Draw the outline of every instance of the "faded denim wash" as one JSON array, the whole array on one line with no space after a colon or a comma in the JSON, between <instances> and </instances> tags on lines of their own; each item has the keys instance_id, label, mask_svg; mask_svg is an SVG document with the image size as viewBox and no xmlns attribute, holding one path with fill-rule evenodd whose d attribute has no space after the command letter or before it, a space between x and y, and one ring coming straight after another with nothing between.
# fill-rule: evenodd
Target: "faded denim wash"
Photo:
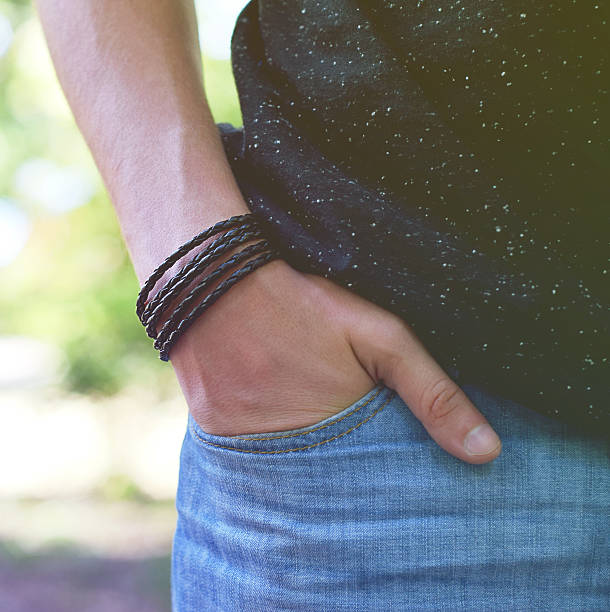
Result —
<instances>
[{"instance_id":1,"label":"faded denim wash","mask_svg":"<svg viewBox=\"0 0 610 612\"><path fill-rule=\"evenodd\" d=\"M440 448L396 393L381 383L335 416L296 430L237 436L215 436L204 432L190 416L182 449L177 503L178 519L172 554L172 599L174 612L337 611L439 610L506 611L610 610L608 536L610 463L605 442L569 432L568 426L470 385L461 386L503 440L502 454L484 466L467 464Z\"/></svg>"}]
</instances>

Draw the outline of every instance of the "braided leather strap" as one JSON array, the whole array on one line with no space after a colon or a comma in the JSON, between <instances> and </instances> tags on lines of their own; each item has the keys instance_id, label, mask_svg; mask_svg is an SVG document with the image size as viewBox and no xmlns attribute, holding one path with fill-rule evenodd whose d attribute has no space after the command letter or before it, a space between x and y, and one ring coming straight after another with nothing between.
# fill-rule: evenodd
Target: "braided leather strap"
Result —
<instances>
[{"instance_id":1,"label":"braided leather strap","mask_svg":"<svg viewBox=\"0 0 610 612\"><path fill-rule=\"evenodd\" d=\"M208 238L226 229L229 229L240 224L249 223L253 226L257 222L257 218L252 212L240 215L236 215L220 222L202 232L181 246L154 270L141 289L136 304L136 313L140 319L146 304L146 299L158 280L162 277L165 272L170 268L183 256L190 250L200 244Z\"/></svg>"},{"instance_id":2,"label":"braided leather strap","mask_svg":"<svg viewBox=\"0 0 610 612\"><path fill-rule=\"evenodd\" d=\"M159 349L168 336L178 325L182 316L193 302L198 299L208 286L217 279L233 268L237 264L254 254L260 253L269 247L269 243L265 239L247 247L232 256L196 285L188 294L184 300L176 307L171 316L164 324L159 332L154 344L155 349Z\"/></svg>"},{"instance_id":3,"label":"braided leather strap","mask_svg":"<svg viewBox=\"0 0 610 612\"><path fill-rule=\"evenodd\" d=\"M164 361L168 361L170 348L174 345L178 338L193 322L202 312L212 304L233 285L246 275L273 259L281 257L277 250L273 249L248 262L240 269L236 271L227 278L196 307L191 312L168 336L164 343L160 347L160 359Z\"/></svg>"},{"instance_id":4,"label":"braided leather strap","mask_svg":"<svg viewBox=\"0 0 610 612\"><path fill-rule=\"evenodd\" d=\"M229 231L215 241L203 252L197 255L174 276L165 285L147 304L140 319L150 337L155 339L157 335L156 328L160 317L163 313L186 286L211 263L219 258L226 252L231 250L237 245L252 239L262 237L262 231L259 227L253 231L239 227Z\"/></svg>"}]
</instances>

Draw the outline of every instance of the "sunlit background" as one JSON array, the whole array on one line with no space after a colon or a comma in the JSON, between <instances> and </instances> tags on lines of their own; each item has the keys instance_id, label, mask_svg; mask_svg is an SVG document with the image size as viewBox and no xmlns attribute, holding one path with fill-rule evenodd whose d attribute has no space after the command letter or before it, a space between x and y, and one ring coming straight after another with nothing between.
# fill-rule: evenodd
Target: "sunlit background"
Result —
<instances>
[{"instance_id":1,"label":"sunlit background","mask_svg":"<svg viewBox=\"0 0 610 612\"><path fill-rule=\"evenodd\" d=\"M139 286L120 234L117 219L91 156L77 129L57 80L34 7L29 2L0 0L0 610L13 612L58 611L119 612L170 610L169 561L175 518L174 498L177 481L179 451L186 425L186 406L170 364L161 362L134 311ZM235 19L247 0L198 0L197 5L207 94L216 122L242 123L230 65L230 39Z\"/></svg>"}]
</instances>

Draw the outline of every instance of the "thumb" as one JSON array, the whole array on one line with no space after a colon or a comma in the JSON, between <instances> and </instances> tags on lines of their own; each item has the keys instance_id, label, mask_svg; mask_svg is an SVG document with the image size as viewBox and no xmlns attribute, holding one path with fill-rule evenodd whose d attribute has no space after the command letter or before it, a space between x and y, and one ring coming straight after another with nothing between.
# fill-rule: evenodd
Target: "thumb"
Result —
<instances>
[{"instance_id":1,"label":"thumb","mask_svg":"<svg viewBox=\"0 0 610 612\"><path fill-rule=\"evenodd\" d=\"M396 391L439 446L455 457L472 464L486 463L496 458L501 452L501 442L485 418L477 409L462 390L436 362L411 329L401 318L362 298L364 308L353 308L347 329L348 339L357 358L375 380L382 379L386 385Z\"/></svg>"}]
</instances>

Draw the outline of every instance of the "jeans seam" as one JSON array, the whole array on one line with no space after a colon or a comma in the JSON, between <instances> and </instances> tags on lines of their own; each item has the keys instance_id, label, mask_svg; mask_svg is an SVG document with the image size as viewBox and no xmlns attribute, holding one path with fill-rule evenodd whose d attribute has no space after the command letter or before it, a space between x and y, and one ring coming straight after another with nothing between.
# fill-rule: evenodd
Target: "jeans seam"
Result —
<instances>
[{"instance_id":1,"label":"jeans seam","mask_svg":"<svg viewBox=\"0 0 610 612\"><path fill-rule=\"evenodd\" d=\"M271 437L253 438L248 438L237 436L228 436L232 439L241 440L260 441L287 438L305 435L333 425L352 415L356 412L359 411L371 402L383 391L383 387L380 387L374 395L361 405L353 409L353 410L339 418L323 425L301 432Z\"/></svg>"},{"instance_id":2,"label":"jeans seam","mask_svg":"<svg viewBox=\"0 0 610 612\"><path fill-rule=\"evenodd\" d=\"M396 394L393 390L381 406L365 419L361 421L345 431L332 437L307 446L294 448L269 451L259 450L248 450L212 443L202 438L195 429L191 426L191 433L195 435L200 442L219 448L239 452L261 454L274 454L306 450L331 441L343 436L361 426L382 410ZM378 396L378 392L374 397L358 408L336 421L320 427L319 429L329 426L342 420L346 417L367 405L373 398ZM317 430L313 430L292 435L304 435ZM268 440L277 438L262 438L256 440Z\"/></svg>"}]
</instances>

